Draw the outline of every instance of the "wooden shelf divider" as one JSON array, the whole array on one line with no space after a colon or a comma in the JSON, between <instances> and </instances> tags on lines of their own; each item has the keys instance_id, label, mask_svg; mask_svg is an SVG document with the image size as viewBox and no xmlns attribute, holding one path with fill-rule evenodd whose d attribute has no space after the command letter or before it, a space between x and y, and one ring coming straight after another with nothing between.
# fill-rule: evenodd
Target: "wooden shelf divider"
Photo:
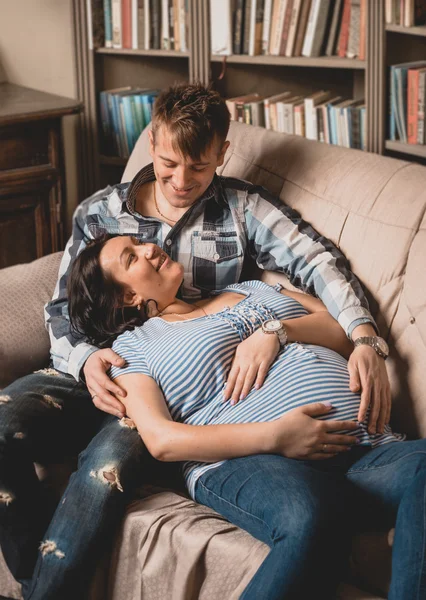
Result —
<instances>
[{"instance_id":1,"label":"wooden shelf divider","mask_svg":"<svg viewBox=\"0 0 426 600\"><path fill-rule=\"evenodd\" d=\"M385 144L385 148L388 150L404 154L411 156L426 158L426 145L417 145L407 144L397 141L386 140Z\"/></svg>"},{"instance_id":2,"label":"wooden shelf divider","mask_svg":"<svg viewBox=\"0 0 426 600\"><path fill-rule=\"evenodd\" d=\"M426 37L426 26L422 26L406 27L399 25L387 24L385 27L386 31L399 33L407 35L421 36Z\"/></svg>"},{"instance_id":3,"label":"wooden shelf divider","mask_svg":"<svg viewBox=\"0 0 426 600\"><path fill-rule=\"evenodd\" d=\"M366 61L355 59L351 59L325 56L309 58L303 57L289 57L281 56L259 55L254 56L244 55L231 55L227 56L217 55L211 55L211 62L221 62L225 59L227 63L232 64L263 65L294 66L322 68L349 69L357 69L362 70L366 68Z\"/></svg>"}]
</instances>

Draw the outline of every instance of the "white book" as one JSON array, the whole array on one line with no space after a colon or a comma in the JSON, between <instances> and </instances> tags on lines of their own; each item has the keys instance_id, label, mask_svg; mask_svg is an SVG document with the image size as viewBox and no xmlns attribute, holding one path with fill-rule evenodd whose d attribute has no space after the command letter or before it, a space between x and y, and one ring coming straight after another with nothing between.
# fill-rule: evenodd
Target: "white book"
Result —
<instances>
[{"instance_id":1,"label":"white book","mask_svg":"<svg viewBox=\"0 0 426 600\"><path fill-rule=\"evenodd\" d=\"M282 32L284 24L286 10L287 4L287 0L281 0L279 10L276 27L274 32L274 36L271 41L272 43L271 54L278 56L280 51L281 43Z\"/></svg>"},{"instance_id":2,"label":"white book","mask_svg":"<svg viewBox=\"0 0 426 600\"><path fill-rule=\"evenodd\" d=\"M307 97L304 101L305 115L305 136L307 139L318 140L317 117L315 106L325 101L330 96L330 92L322 90L323 91L316 92Z\"/></svg>"},{"instance_id":3,"label":"white book","mask_svg":"<svg viewBox=\"0 0 426 600\"><path fill-rule=\"evenodd\" d=\"M122 49L122 17L121 0L112 0L112 30L113 40L112 47L118 49Z\"/></svg>"},{"instance_id":4,"label":"white book","mask_svg":"<svg viewBox=\"0 0 426 600\"><path fill-rule=\"evenodd\" d=\"M291 91L285 91L285 92L268 97L264 99L265 124L266 129L272 129L272 125L270 111L270 105L284 98L291 96Z\"/></svg>"},{"instance_id":5,"label":"white book","mask_svg":"<svg viewBox=\"0 0 426 600\"><path fill-rule=\"evenodd\" d=\"M210 24L211 46L211 50L213 54L226 56L232 54L232 0L210 0Z\"/></svg>"},{"instance_id":6,"label":"white book","mask_svg":"<svg viewBox=\"0 0 426 600\"><path fill-rule=\"evenodd\" d=\"M296 36L298 23L300 14L300 10L302 5L303 0L294 0L292 11L290 24L286 47L285 56L292 57L293 53Z\"/></svg>"},{"instance_id":7,"label":"white book","mask_svg":"<svg viewBox=\"0 0 426 600\"><path fill-rule=\"evenodd\" d=\"M162 0L161 3L161 49L169 50L170 48L169 21L169 4L168 0Z\"/></svg>"},{"instance_id":8,"label":"white book","mask_svg":"<svg viewBox=\"0 0 426 600\"><path fill-rule=\"evenodd\" d=\"M256 18L257 4L258 0L252 0L251 4L249 21L250 25L249 30L249 55L254 57L255 53L255 47L256 25Z\"/></svg>"},{"instance_id":9,"label":"white book","mask_svg":"<svg viewBox=\"0 0 426 600\"><path fill-rule=\"evenodd\" d=\"M265 0L264 14L262 32L262 54L268 54L269 50L269 46L271 27L272 16L273 0Z\"/></svg>"},{"instance_id":10,"label":"white book","mask_svg":"<svg viewBox=\"0 0 426 600\"><path fill-rule=\"evenodd\" d=\"M312 0L303 46L302 51L302 56L308 57L315 56L319 56L325 33L325 29L327 24L327 18L330 4L330 0Z\"/></svg>"},{"instance_id":11,"label":"white book","mask_svg":"<svg viewBox=\"0 0 426 600\"><path fill-rule=\"evenodd\" d=\"M180 49L183 53L187 51L186 32L186 17L185 4L185 0L178 0L178 11L179 29L179 33Z\"/></svg>"},{"instance_id":12,"label":"white book","mask_svg":"<svg viewBox=\"0 0 426 600\"><path fill-rule=\"evenodd\" d=\"M132 0L131 8L132 30L132 49L138 49L138 0Z\"/></svg>"},{"instance_id":13,"label":"white book","mask_svg":"<svg viewBox=\"0 0 426 600\"><path fill-rule=\"evenodd\" d=\"M144 26L145 50L149 50L151 46L151 27L150 4L150 0L144 0Z\"/></svg>"}]
</instances>

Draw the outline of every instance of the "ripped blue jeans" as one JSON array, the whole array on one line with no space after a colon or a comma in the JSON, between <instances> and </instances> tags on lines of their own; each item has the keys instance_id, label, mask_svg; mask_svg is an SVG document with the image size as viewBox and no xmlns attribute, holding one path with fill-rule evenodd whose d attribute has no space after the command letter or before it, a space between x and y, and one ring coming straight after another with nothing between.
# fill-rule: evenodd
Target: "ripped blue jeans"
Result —
<instances>
[{"instance_id":1,"label":"ripped blue jeans","mask_svg":"<svg viewBox=\"0 0 426 600\"><path fill-rule=\"evenodd\" d=\"M132 422L103 413L94 406L86 387L69 376L49 369L19 379L0 393L0 543L4 557L14 577L23 583L24 600L73 600L85 597L97 561L112 541L124 514L125 508L135 490L143 481L153 462ZM59 463L65 457L79 454L78 464L57 507L35 474L34 462Z\"/></svg>"}]
</instances>

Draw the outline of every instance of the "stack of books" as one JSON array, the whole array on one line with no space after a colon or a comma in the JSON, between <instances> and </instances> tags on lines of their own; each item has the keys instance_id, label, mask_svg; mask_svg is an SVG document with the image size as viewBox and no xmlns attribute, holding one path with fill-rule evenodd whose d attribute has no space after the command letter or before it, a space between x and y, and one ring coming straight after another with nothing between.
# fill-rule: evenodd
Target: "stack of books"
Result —
<instances>
[{"instance_id":1,"label":"stack of books","mask_svg":"<svg viewBox=\"0 0 426 600\"><path fill-rule=\"evenodd\" d=\"M323 55L365 60L367 0L210 0L211 44L213 54L225 55L238 54L257 55L317 57Z\"/></svg>"},{"instance_id":2,"label":"stack of books","mask_svg":"<svg viewBox=\"0 0 426 600\"><path fill-rule=\"evenodd\" d=\"M158 90L141 89L128 87L102 91L100 95L100 111L103 135L104 154L124 158L129 157L142 130L150 123L153 104L159 92Z\"/></svg>"},{"instance_id":3,"label":"stack of books","mask_svg":"<svg viewBox=\"0 0 426 600\"><path fill-rule=\"evenodd\" d=\"M346 99L340 96L333 95L330 91L320 90L306 97L299 95L289 90L270 97L263 97L258 94L249 94L234 98L230 98L226 102L231 114L232 119L254 125L261 126L280 132L304 136L309 139L350 148L365 150L366 144L366 108L363 100Z\"/></svg>"},{"instance_id":4,"label":"stack of books","mask_svg":"<svg viewBox=\"0 0 426 600\"><path fill-rule=\"evenodd\" d=\"M426 0L385 0L385 20L387 24L393 24L408 27L418 26L426 24Z\"/></svg>"},{"instance_id":5,"label":"stack of books","mask_svg":"<svg viewBox=\"0 0 426 600\"><path fill-rule=\"evenodd\" d=\"M410 62L391 66L390 71L390 137L392 141L398 140L403 143L426 145L425 125L426 81L426 61Z\"/></svg>"},{"instance_id":6,"label":"stack of books","mask_svg":"<svg viewBox=\"0 0 426 600\"><path fill-rule=\"evenodd\" d=\"M172 50L184 52L188 51L188 6L189 0L103 0L104 34L104 44L105 48L152 50Z\"/></svg>"}]
</instances>

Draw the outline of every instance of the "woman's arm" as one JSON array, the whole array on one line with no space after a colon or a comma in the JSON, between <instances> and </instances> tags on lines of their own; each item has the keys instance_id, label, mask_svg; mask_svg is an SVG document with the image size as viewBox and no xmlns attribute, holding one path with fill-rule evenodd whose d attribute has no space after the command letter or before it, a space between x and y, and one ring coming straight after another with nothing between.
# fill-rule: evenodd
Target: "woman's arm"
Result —
<instances>
[{"instance_id":1,"label":"woman's arm","mask_svg":"<svg viewBox=\"0 0 426 600\"><path fill-rule=\"evenodd\" d=\"M353 349L353 345L348 339L344 331L340 325L330 314L323 303L318 299L302 293L283 290L280 292L294 299L302 305L311 314L301 317L282 321L287 333L289 342L298 342L319 345L328 348L337 352L348 359Z\"/></svg>"},{"instance_id":2,"label":"woman's arm","mask_svg":"<svg viewBox=\"0 0 426 600\"><path fill-rule=\"evenodd\" d=\"M141 374L127 374L117 378L116 382L126 390L127 395L123 400L128 415L134 422L149 451L156 459L169 462L188 460L211 462L262 453L276 454L299 459L323 459L346 450L356 442L356 437L334 433L338 431L356 429L357 424L350 421L318 420L313 418L331 411L331 406L315 403L290 411L281 418L271 422L215 425L190 425L174 422L171 417L162 393L155 381L151 377ZM329 452L325 455L321 450L326 443Z\"/></svg>"}]
</instances>

